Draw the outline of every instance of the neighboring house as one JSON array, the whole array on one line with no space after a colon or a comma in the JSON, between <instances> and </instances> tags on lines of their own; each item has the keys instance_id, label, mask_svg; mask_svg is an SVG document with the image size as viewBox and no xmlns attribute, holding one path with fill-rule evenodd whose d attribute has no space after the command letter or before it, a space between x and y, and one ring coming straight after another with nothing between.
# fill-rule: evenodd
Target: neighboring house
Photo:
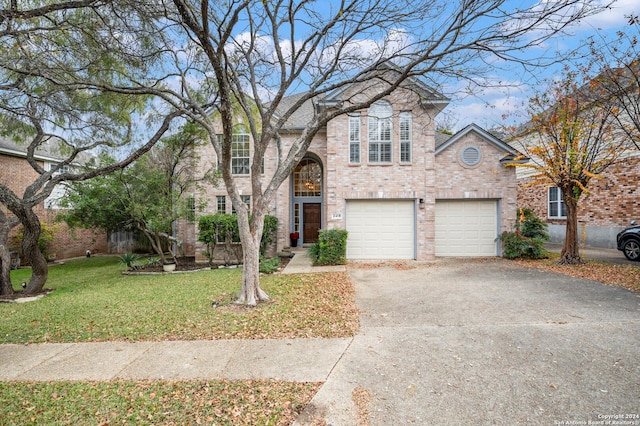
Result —
<instances>
[{"instance_id":1,"label":"neighboring house","mask_svg":"<svg viewBox=\"0 0 640 426\"><path fill-rule=\"evenodd\" d=\"M44 202L33 208L42 223L54 227L55 231L52 251L51 255L57 259L61 259L80 256L84 256L87 250L102 253L107 253L107 234L103 231L92 229L77 229L71 230L63 223L53 223L59 209L58 201L64 192L62 187L56 187L51 195ZM5 139L0 139L0 184L4 185L21 197L26 187L36 179L38 175L28 163L26 159L26 147ZM34 157L45 170L49 170L52 165L57 164L60 160L55 153L55 149L48 144L43 144L44 146L38 150ZM21 227L19 224L12 232L9 239L10 243L15 240L16 235ZM8 248L12 250L18 250L19 243L15 242ZM10 215L6 208L0 205Z\"/></svg>"},{"instance_id":2,"label":"neighboring house","mask_svg":"<svg viewBox=\"0 0 640 426\"><path fill-rule=\"evenodd\" d=\"M616 235L633 220L640 221L640 153L630 136L634 134L637 140L638 109L637 104L640 99L637 88L640 63L634 62L627 67L615 69L608 69L580 89L584 91L586 97L609 95L620 104L622 98L627 107L618 107L617 122L623 124L627 131L619 131L618 141L627 142L628 151L621 151L622 155L619 161L610 167L600 176L591 179L587 187L588 191L581 196L578 203L578 242L584 246L616 248ZM518 208L532 208L535 213L549 225L548 229L552 242L563 243L565 238L566 224L566 212L560 188L547 184L532 185L536 174L530 169L518 168L517 174L518 186ZM530 137L534 133L530 123L524 124L511 145L519 147L520 140ZM615 92L617 97L611 96Z\"/></svg>"},{"instance_id":3,"label":"neighboring house","mask_svg":"<svg viewBox=\"0 0 640 426\"><path fill-rule=\"evenodd\" d=\"M298 231L302 244L315 243L320 229L344 229L348 230L347 259L407 259L430 260L438 256L496 256L501 254L499 239L501 232L512 229L516 219L516 180L514 167L504 167L517 154L515 150L476 125L470 125L453 136L435 135L434 118L450 101L417 81L412 90L400 89L366 109L333 119L313 140L305 156L279 190L269 213L278 217L277 250L290 246L289 233ZM315 108L330 108L338 102L347 102L360 88L353 86L305 104L292 116L279 134L285 148L308 124ZM238 123L233 139L232 170L244 201L251 204L249 170L252 142L242 123ZM201 214L232 213L231 202L222 184L218 188L206 187L207 208ZM212 146L206 145L200 153L203 169L218 162ZM274 173L276 156L275 147L265 154L264 173L266 178ZM182 223L178 232L181 238L197 238L196 224ZM204 246L185 240L185 246L194 246L197 259L203 260ZM294 95L284 101L289 105L300 97Z\"/></svg>"},{"instance_id":4,"label":"neighboring house","mask_svg":"<svg viewBox=\"0 0 640 426\"><path fill-rule=\"evenodd\" d=\"M631 154L621 162L611 167L599 178L592 179L587 188L589 192L581 196L578 206L578 221L579 243L584 246L616 248L616 236L618 232L628 226L632 220L640 221L640 151ZM529 186L533 178L523 173L518 173L518 207L532 208L538 217L546 221L552 242L564 242L566 223L566 211L559 188L541 184Z\"/></svg>"}]
</instances>

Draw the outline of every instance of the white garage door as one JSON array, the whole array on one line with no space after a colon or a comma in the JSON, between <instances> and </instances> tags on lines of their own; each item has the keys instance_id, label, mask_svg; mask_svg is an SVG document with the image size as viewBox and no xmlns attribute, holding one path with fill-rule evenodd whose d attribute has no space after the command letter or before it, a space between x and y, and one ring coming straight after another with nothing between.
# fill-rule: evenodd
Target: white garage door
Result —
<instances>
[{"instance_id":1,"label":"white garage door","mask_svg":"<svg viewBox=\"0 0 640 426\"><path fill-rule=\"evenodd\" d=\"M497 237L498 233L497 210L497 201L472 200L458 201L449 201L437 200L436 204L435 225L435 250L436 256L470 257L483 256L497 256Z\"/></svg>"},{"instance_id":2,"label":"white garage door","mask_svg":"<svg viewBox=\"0 0 640 426\"><path fill-rule=\"evenodd\" d=\"M414 221L414 200L392 201L372 201L353 200L347 201L346 210L346 228L348 232L347 259L414 259L415 226Z\"/></svg>"}]
</instances>

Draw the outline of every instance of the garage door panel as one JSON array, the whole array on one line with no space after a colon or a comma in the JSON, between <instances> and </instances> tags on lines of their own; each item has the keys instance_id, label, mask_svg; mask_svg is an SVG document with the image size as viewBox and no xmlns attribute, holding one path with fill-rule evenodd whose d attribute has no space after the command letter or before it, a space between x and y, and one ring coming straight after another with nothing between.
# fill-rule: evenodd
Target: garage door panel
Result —
<instances>
[{"instance_id":1,"label":"garage door panel","mask_svg":"<svg viewBox=\"0 0 640 426\"><path fill-rule=\"evenodd\" d=\"M414 243L415 237L414 200L387 200L383 201L377 200L368 201L362 200L352 200L347 202L346 215L346 227L348 232L347 251L347 258L352 259L413 259L415 255Z\"/></svg>"},{"instance_id":2,"label":"garage door panel","mask_svg":"<svg viewBox=\"0 0 640 426\"><path fill-rule=\"evenodd\" d=\"M493 200L473 200L457 201L437 200L436 205L436 225L435 234L436 256L468 257L485 256L497 256L497 243L496 241L498 225L497 216L497 202Z\"/></svg>"}]
</instances>

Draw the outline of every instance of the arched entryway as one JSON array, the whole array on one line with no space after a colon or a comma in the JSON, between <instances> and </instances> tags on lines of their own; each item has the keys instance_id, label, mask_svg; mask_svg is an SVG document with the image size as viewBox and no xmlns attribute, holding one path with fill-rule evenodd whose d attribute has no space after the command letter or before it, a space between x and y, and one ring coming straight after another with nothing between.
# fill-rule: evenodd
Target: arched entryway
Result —
<instances>
[{"instance_id":1,"label":"arched entryway","mask_svg":"<svg viewBox=\"0 0 640 426\"><path fill-rule=\"evenodd\" d=\"M318 231L322 228L323 218L323 173L320 160L314 156L307 156L295 167L292 177L292 204L291 206L292 228L291 232L299 232L299 243L312 243L317 241L318 237Z\"/></svg>"}]
</instances>

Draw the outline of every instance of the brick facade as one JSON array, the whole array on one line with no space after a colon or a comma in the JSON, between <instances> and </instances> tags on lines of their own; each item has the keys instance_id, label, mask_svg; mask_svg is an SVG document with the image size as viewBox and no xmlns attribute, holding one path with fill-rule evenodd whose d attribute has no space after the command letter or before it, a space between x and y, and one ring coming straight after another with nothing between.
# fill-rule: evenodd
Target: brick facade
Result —
<instances>
[{"instance_id":1,"label":"brick facade","mask_svg":"<svg viewBox=\"0 0 640 426\"><path fill-rule=\"evenodd\" d=\"M459 141L436 156L434 117L439 111L437 107L423 104L415 92L399 90L385 99L393 106L392 162L387 164L368 163L368 110L360 111L360 141L361 161L357 164L349 163L349 116L341 115L329 122L324 131L317 134L308 149L307 156L319 162L322 168L322 229L346 228L345 212L348 200L408 200L421 205L415 210L416 256L417 260L432 260L435 256L435 204L437 199L461 199L470 198L496 200L501 207L499 222L502 230L510 229L515 221L516 188L515 169L502 166L500 161L506 154L503 143L498 147L478 133L469 132ZM276 248L280 250L290 245L289 234L293 229L293 187L291 176L279 188L268 213L278 217L278 226ZM399 162L399 112L410 112L412 117L412 159L407 164ZM217 187L206 186L201 196L208 202L205 210L197 214L212 214L216 212L216 196L227 194L221 181ZM483 156L479 164L471 168L463 165L458 161L460 149L470 145L478 146ZM265 156L264 182L268 182L275 171L276 148L272 146ZM213 146L205 145L200 154L201 170L217 162ZM291 131L281 133L281 142L285 153L299 133ZM241 194L250 194L250 176L235 176ZM204 261L202 243L192 242L197 260ZM227 196L227 213L231 211L231 201Z\"/></svg>"},{"instance_id":2,"label":"brick facade","mask_svg":"<svg viewBox=\"0 0 640 426\"><path fill-rule=\"evenodd\" d=\"M71 230L63 223L55 223L54 221L57 211L53 209L45 209L42 203L33 208L42 223L54 228L54 237L51 252L57 260L75 257L84 256L87 249L95 253L107 253L107 236L105 231L90 229L77 229ZM25 158L0 153L0 182L20 196L28 186L39 176L28 163ZM18 250L19 246L16 236L20 231L20 224L11 233L9 238L10 250Z\"/></svg>"},{"instance_id":3,"label":"brick facade","mask_svg":"<svg viewBox=\"0 0 640 426\"><path fill-rule=\"evenodd\" d=\"M584 245L615 248L615 235L633 220L640 221L640 155L634 155L611 167L599 178L595 178L590 181L588 189L590 193L581 195L578 208L578 220L580 243ZM517 199L518 207L530 208L534 210L537 216L543 219L550 225L550 232L553 241L560 242L564 240L564 228L567 222L563 219L549 219L548 214L547 185L540 184L533 186L529 186L532 178L518 178Z\"/></svg>"},{"instance_id":4,"label":"brick facade","mask_svg":"<svg viewBox=\"0 0 640 426\"><path fill-rule=\"evenodd\" d=\"M514 167L507 167L500 163L505 153L476 132L469 132L455 144L441 152L436 158L437 170L436 174L438 183L436 199L476 199L497 200L500 204L500 232L511 231L516 220L517 206L516 208L517 185ZM480 163L472 167L466 166L461 160L461 151L470 146L480 149L481 157Z\"/></svg>"}]
</instances>

